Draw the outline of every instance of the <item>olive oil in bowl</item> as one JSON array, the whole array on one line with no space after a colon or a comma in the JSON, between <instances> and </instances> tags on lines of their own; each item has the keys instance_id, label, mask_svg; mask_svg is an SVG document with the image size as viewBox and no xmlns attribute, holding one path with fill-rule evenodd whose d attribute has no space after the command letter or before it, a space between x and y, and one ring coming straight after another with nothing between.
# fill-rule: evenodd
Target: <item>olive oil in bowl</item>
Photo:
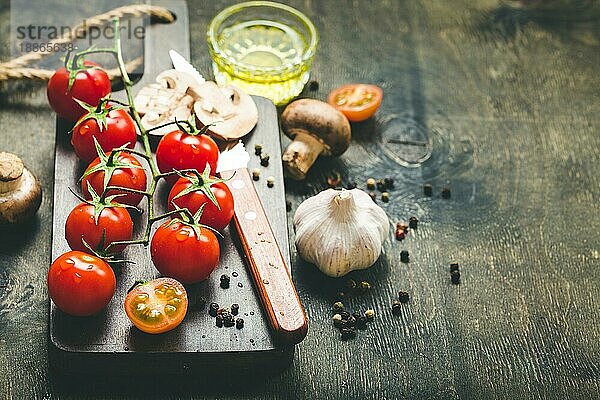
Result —
<instances>
[{"instance_id":1,"label":"olive oil in bowl","mask_svg":"<svg viewBox=\"0 0 600 400\"><path fill-rule=\"evenodd\" d=\"M293 8L276 3L264 2L249 2L228 8L215 17L211 23L208 33L209 48L213 59L213 71L218 84L232 83L248 93L267 97L277 104L285 104L301 92L309 77L309 71L317 42L316 31L308 19Z\"/></svg>"}]
</instances>

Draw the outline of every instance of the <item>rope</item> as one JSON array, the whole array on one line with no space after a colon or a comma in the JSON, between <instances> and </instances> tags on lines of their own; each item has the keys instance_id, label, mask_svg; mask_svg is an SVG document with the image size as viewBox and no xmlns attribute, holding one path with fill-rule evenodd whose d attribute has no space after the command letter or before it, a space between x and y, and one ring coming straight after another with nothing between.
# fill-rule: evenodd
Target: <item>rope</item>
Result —
<instances>
[{"instance_id":1,"label":"rope","mask_svg":"<svg viewBox=\"0 0 600 400\"><path fill-rule=\"evenodd\" d=\"M59 45L69 43L76 39L84 38L86 33L85 27L88 29L102 26L116 18L134 18L148 15L159 21L169 23L174 21L175 17L170 11L165 8L151 5L139 4L120 7L99 15L94 16L87 20L85 25L79 24L74 27L64 35L51 41L45 48L50 50L35 52L31 52L4 63L0 63L0 81L13 79L49 80L54 71L51 71L25 67L29 64L40 60L44 57L53 53L51 50L55 44ZM141 64L141 59L136 59L129 63L134 65L132 68ZM108 71L111 79L118 75L117 71Z\"/></svg>"}]
</instances>

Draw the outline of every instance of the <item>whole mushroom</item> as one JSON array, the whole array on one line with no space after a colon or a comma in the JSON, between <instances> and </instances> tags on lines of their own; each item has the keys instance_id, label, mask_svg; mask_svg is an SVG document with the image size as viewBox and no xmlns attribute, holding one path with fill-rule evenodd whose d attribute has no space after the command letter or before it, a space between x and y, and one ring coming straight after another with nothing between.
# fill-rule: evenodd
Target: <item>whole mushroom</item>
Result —
<instances>
[{"instance_id":1,"label":"whole mushroom","mask_svg":"<svg viewBox=\"0 0 600 400\"><path fill-rule=\"evenodd\" d=\"M308 171L319 155L338 156L345 152L349 145L351 137L351 128L348 120L341 112L324 102L312 99L300 99L289 104L282 114L282 127L285 134L293 140L283 154L282 159L289 175L293 178L299 180L304 179Z\"/></svg>"},{"instance_id":2,"label":"whole mushroom","mask_svg":"<svg viewBox=\"0 0 600 400\"><path fill-rule=\"evenodd\" d=\"M41 203L41 196L42 192L40 183L37 179L29 170L25 168L21 159L12 153L0 152L0 225L12 224L24 221L36 213Z\"/></svg>"}]
</instances>

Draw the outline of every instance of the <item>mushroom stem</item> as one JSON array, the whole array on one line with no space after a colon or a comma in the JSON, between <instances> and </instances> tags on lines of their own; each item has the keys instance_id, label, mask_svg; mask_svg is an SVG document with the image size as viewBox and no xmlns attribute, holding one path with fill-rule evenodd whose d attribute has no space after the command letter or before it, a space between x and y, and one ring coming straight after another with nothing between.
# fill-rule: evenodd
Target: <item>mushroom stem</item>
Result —
<instances>
[{"instance_id":1,"label":"mushroom stem","mask_svg":"<svg viewBox=\"0 0 600 400\"><path fill-rule=\"evenodd\" d=\"M317 158L324 151L324 144L308 132L298 132L293 140L288 146L282 156L282 159L288 173L293 179L302 180L305 178L306 174Z\"/></svg>"}]
</instances>

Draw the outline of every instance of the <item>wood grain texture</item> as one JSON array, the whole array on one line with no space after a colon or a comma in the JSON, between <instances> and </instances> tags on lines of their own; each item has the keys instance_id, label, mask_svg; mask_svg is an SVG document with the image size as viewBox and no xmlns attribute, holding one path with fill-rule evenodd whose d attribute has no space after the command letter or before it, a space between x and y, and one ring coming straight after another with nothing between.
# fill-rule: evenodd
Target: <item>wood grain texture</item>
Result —
<instances>
[{"instance_id":1,"label":"wood grain texture","mask_svg":"<svg viewBox=\"0 0 600 400\"><path fill-rule=\"evenodd\" d=\"M341 342L330 321L330 307L340 282L326 278L292 254L293 276L312 328L297 349L292 367L280 375L262 379L224 377L211 385L188 380L165 390L158 381L102 381L62 386L47 373L45 275L49 256L54 118L45 104L43 89L0 96L0 149L17 152L44 183L44 200L37 219L29 226L2 236L0 247L0 282L8 282L0 292L0 398L187 398L328 399L477 398L596 399L600 390L600 234L600 193L598 69L600 62L597 1L565 20L563 12L544 16L503 8L497 0L411 1L283 1L305 12L316 24L321 38L311 77L319 82L319 90L302 95L323 99L334 86L351 81L375 82L385 88L384 100L375 120L353 126L353 143L341 159L318 161L304 185L286 181L286 195L294 210L303 199L325 187L325 176L336 168L345 180L364 184L367 177L396 176L390 203L382 204L392 223L415 214L421 220L419 229L399 244L391 237L377 266L351 277L370 280L374 288L345 301L351 309L374 307L378 315L374 323L354 341ZM205 29L211 16L234 1L189 1L192 60L200 71L211 71L205 41ZM420 169L400 166L407 149L387 145L387 138L412 132L432 138L433 154ZM406 289L412 297L399 317L393 317L388 307L397 290ZM462 285L451 286L447 264L455 260L461 264ZM421 185L425 182L434 184L434 198L423 197ZM8 32L2 23L3 60L8 58ZM438 194L443 186L452 188L452 199L443 201ZM398 258L401 249L410 250L411 262L403 265ZM0 20L8 22L7 0L0 9ZM28 121L27 131L19 127L20 119Z\"/></svg>"}]
</instances>

